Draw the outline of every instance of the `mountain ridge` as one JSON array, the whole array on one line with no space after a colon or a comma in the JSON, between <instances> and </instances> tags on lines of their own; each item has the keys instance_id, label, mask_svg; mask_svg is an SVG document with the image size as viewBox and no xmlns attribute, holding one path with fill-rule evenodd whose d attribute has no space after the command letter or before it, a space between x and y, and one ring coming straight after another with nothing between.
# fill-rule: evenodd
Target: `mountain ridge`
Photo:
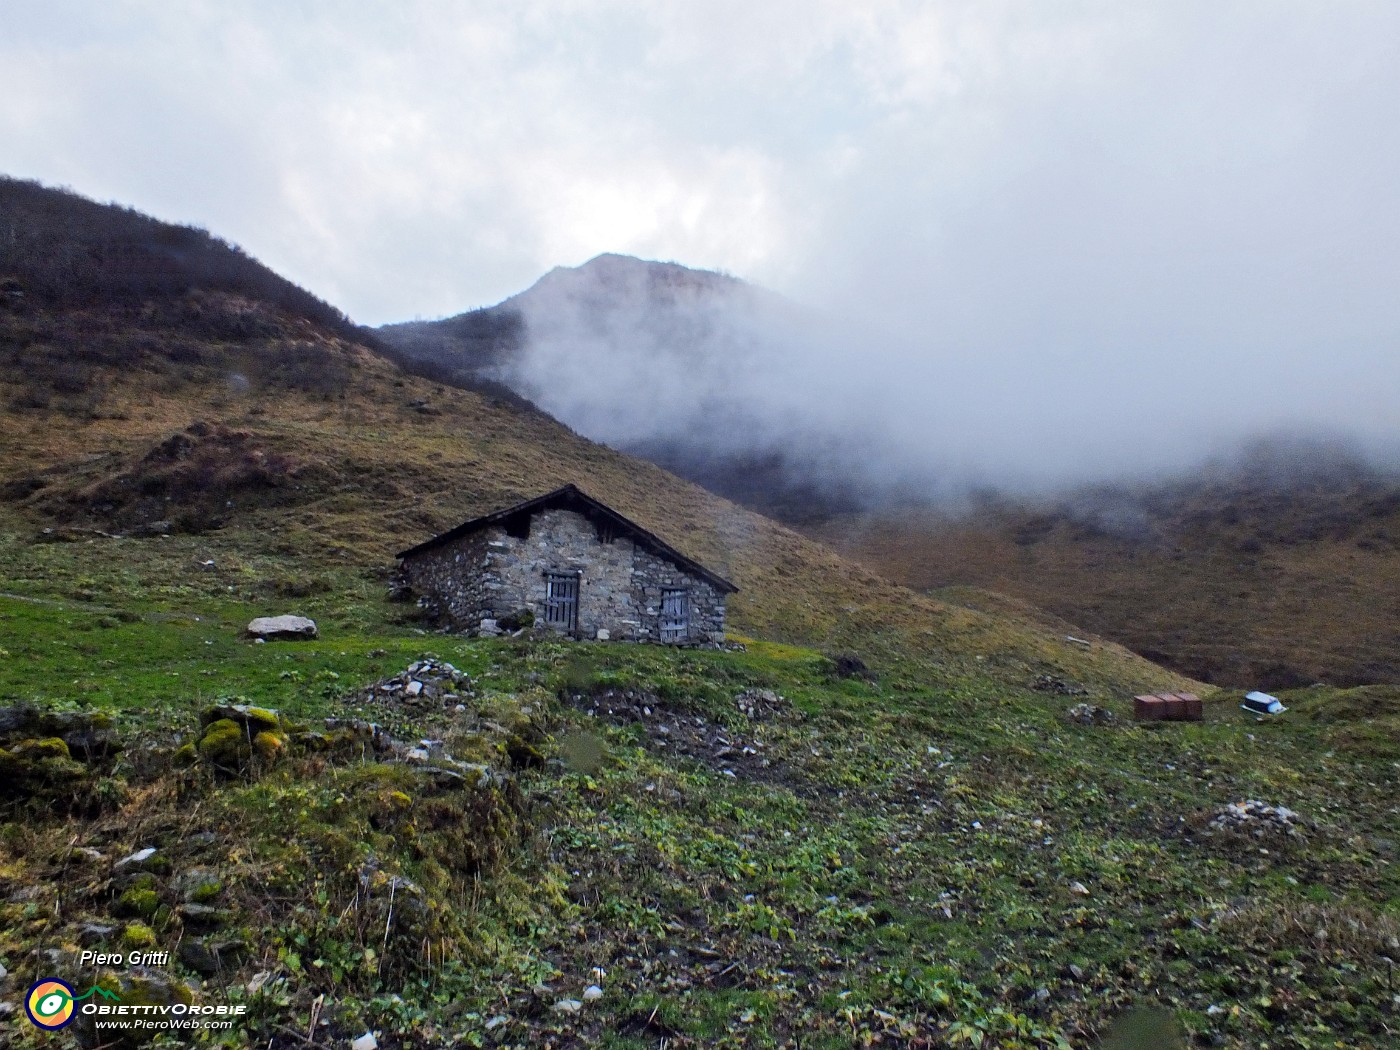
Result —
<instances>
[{"instance_id":1,"label":"mountain ridge","mask_svg":"<svg viewBox=\"0 0 1400 1050\"><path fill-rule=\"evenodd\" d=\"M1131 694L1200 686L1013 599L961 594L954 604L916 595L799 534L505 399L439 382L287 308L195 282L142 298L0 299L0 960L0 1002L64 968L75 945L170 952L162 969L99 968L91 978L126 1002L246 1006L233 1039L275 1049L373 1040L408 1050L478 1045L843 1047L969 1043L1006 1050L1091 1046L1145 1023L1234 1050L1301 1034L1378 1045L1391 1028L1383 956L1396 935L1395 688L1289 692L1289 717L1256 720L1229 691L1208 693L1201 723L1134 723ZM729 609L736 632L723 649L444 635L386 592L394 550L568 480L741 586ZM245 634L250 618L274 611L314 616L319 638L258 644ZM37 1050L53 1037L26 1024L16 1005L0 1039ZM110 1040L80 1015L73 1027L84 1046ZM1146 1015L1128 1008L1147 994L1169 1007Z\"/></svg>"},{"instance_id":2,"label":"mountain ridge","mask_svg":"<svg viewBox=\"0 0 1400 1050\"><path fill-rule=\"evenodd\" d=\"M744 591L732 606L739 629L833 645L893 628L934 645L970 643L966 659L997 639L1026 662L1027 680L1046 662L1075 677L1133 685L1182 682L1110 645L1086 654L1030 624L1004 623L917 597L838 557L811 541L637 460L583 440L555 420L480 391L450 387L403 371L397 362L355 339L358 328L324 329L308 318L224 291L206 291L166 277L154 297L140 304L100 301L101 286L75 301L11 303L0 309L0 351L8 367L0 389L8 422L0 436L0 487L12 508L53 524L150 534L262 527L299 534L308 553L322 545L382 564L408 538L419 537L572 481L737 583Z\"/></svg>"}]
</instances>

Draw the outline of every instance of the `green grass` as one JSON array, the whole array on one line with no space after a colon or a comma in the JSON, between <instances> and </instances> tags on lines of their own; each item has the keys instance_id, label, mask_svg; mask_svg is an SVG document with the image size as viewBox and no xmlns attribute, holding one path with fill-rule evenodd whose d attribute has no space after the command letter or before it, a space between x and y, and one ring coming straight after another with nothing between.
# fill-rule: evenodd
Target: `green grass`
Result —
<instances>
[{"instance_id":1,"label":"green grass","mask_svg":"<svg viewBox=\"0 0 1400 1050\"><path fill-rule=\"evenodd\" d=\"M625 645L469 641L420 632L362 571L315 565L331 589L291 603L322 618L318 642L252 645L241 628L305 562L290 554L241 555L238 537L28 545L16 531L3 552L12 598L1 599L0 699L114 711L131 750L97 776L88 808L60 818L41 800L6 802L0 825L0 958L23 984L32 950L73 946L79 921L111 921L118 894L102 866L83 875L61 907L22 888L56 886L65 848L90 845L110 859L155 842L173 859L151 927L163 948L202 931L181 929L174 877L193 866L215 870L240 954L216 985L253 1008L241 1037L257 1042L305 1030L315 998L332 1005L322 1035L344 1040L370 1028L405 1045L483 1045L726 1046L975 1045L1011 1048L1087 1046L1134 1003L1165 1006L1190 1037L1236 1047L1382 1044L1393 1021L1385 956L1400 919L1390 751L1345 745L1363 696L1285 695L1298 715L1257 721L1222 694L1202 724L1133 726L1122 696L1115 727L1083 728L1061 718L1072 699L1026 690L992 661L950 660L870 637L879 681L833 680L826 657L810 648L749 639L745 652L685 651ZM550 760L581 734L601 743L601 762L585 770L564 760L513 775L520 802L443 794L414 768L299 749L252 781L170 762L214 700L239 697L312 727L329 715L382 720L406 739L432 735L507 770L505 737L533 725ZM565 701L558 690L640 690L671 723L702 718L742 741L760 740L772 766L730 778L723 760L667 753L644 726L593 718ZM359 703L356 691L429 651L470 673L476 689L466 712L393 710ZM1221 804L1250 796L1292 807L1311 820L1307 844L1188 835ZM421 888L422 911L393 921L361 884L368 866ZM732 698L753 687L777 690L788 705L751 725ZM600 966L605 997L574 1015L555 1012L555 1000L580 997ZM275 982L251 996L243 985L264 970Z\"/></svg>"},{"instance_id":2,"label":"green grass","mask_svg":"<svg viewBox=\"0 0 1400 1050\"><path fill-rule=\"evenodd\" d=\"M81 946L83 923L107 924L120 944L137 903L160 948L225 944L226 962L195 994L250 1006L233 1045L339 1045L371 1028L386 1046L884 1046L1089 1047L1135 1004L1160 1004L1198 1042L1242 1048L1382 1045L1394 1020L1386 955L1396 934L1394 755L1347 694L1284 696L1299 713L1259 722L1222 693L1200 725L1131 725L1130 694L1193 685L1133 655L1025 607L957 608L893 586L802 537L535 417L412 378L324 334L300 332L345 367L344 390L312 395L272 382L243 397L202 364L172 370L156 349L91 368L93 397L58 414L33 406L0 429L0 482L18 503L0 511L0 702L113 713L126 750L76 771L48 739L6 751L25 783L0 783L0 998L8 1002ZM724 653L623 645L469 641L426 632L410 607L383 601L393 552L442 528L571 480L740 584L730 614L748 649ZM209 706L230 700L280 710L286 745L230 775L204 762L193 745ZM473 676L462 710L365 703L364 688L431 652ZM429 738L492 772L478 784L444 785L441 775L376 755L361 734L325 727L326 717L376 722L407 743ZM1251 796L1298 810L1309 821L1306 843L1198 835L1220 805ZM242 487L210 502L178 460L147 458L177 431L215 433L191 458ZM316 642L255 645L241 636L249 618L271 612L306 612L322 629ZM218 530L144 539L111 537L166 511L163 495ZM1048 675L1118 713L1117 726L1084 728L1061 717L1075 698L1031 688ZM64 321L123 350L118 316L27 318L21 342ZM189 914L182 879L198 868L218 878L214 919ZM588 715L589 695L640 694L646 723ZM111 863L154 844L170 866L134 882ZM774 689L786 702L752 724L733 702L744 689ZM282 344L226 346L184 333L211 361L288 349ZM877 681L833 679L831 657L857 654ZM12 1015L0 1043L52 1045ZM553 1009L597 980L605 994L573 1015ZM428 417L406 406L427 397L443 414ZM279 465L262 484L248 462ZM167 973L192 981L186 959Z\"/></svg>"}]
</instances>

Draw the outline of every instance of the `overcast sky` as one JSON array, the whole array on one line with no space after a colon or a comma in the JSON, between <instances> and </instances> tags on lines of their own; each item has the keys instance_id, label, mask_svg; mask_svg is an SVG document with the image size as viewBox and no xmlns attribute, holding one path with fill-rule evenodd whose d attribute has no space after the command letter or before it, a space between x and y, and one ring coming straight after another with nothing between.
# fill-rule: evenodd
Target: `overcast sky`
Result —
<instances>
[{"instance_id":1,"label":"overcast sky","mask_svg":"<svg viewBox=\"0 0 1400 1050\"><path fill-rule=\"evenodd\" d=\"M1109 455L1138 415L1178 412L1195 427L1230 432L1239 413L1262 425L1305 417L1394 434L1400 383L1400 6L1392 0L1147 0L899 3L895 0L562 0L552 3L157 0L7 0L0 12L0 169L211 229L365 323L439 316L504 299L547 271L609 250L728 271L814 305L877 317L887 333L860 352L918 384L957 386L986 412L1049 423L1103 412L1113 428L1066 427L1064 457Z\"/></svg>"}]
</instances>

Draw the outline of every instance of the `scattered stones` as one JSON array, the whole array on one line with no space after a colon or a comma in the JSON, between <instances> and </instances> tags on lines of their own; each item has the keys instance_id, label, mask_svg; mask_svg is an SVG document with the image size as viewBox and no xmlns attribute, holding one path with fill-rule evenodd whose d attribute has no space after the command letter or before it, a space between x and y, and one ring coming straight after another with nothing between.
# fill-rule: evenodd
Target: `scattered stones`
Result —
<instances>
[{"instance_id":1,"label":"scattered stones","mask_svg":"<svg viewBox=\"0 0 1400 1050\"><path fill-rule=\"evenodd\" d=\"M85 922L78 927L77 934L79 942L83 947L88 947L108 941L116 932L116 926L90 922Z\"/></svg>"},{"instance_id":2,"label":"scattered stones","mask_svg":"<svg viewBox=\"0 0 1400 1050\"><path fill-rule=\"evenodd\" d=\"M423 657L408 666L403 672L377 682L360 693L348 698L350 702L363 705L388 704L404 707L454 707L462 698L474 695L470 677L447 662L433 657Z\"/></svg>"},{"instance_id":3,"label":"scattered stones","mask_svg":"<svg viewBox=\"0 0 1400 1050\"><path fill-rule=\"evenodd\" d=\"M782 779L782 767L768 757L766 744L756 736L742 735L704 717L672 710L657 695L630 689L608 689L594 694L573 694L570 698L574 704L591 715L621 725L642 723L648 735L648 746L662 753L695 759L730 777L772 781ZM755 718L787 702L767 689L742 693L736 701L742 711L748 706Z\"/></svg>"},{"instance_id":4,"label":"scattered stones","mask_svg":"<svg viewBox=\"0 0 1400 1050\"><path fill-rule=\"evenodd\" d=\"M292 615L280 615L268 617L258 617L249 622L246 629L247 635L255 639L272 640L308 640L317 638L319 633L316 623L307 617Z\"/></svg>"},{"instance_id":5,"label":"scattered stones","mask_svg":"<svg viewBox=\"0 0 1400 1050\"><path fill-rule=\"evenodd\" d=\"M1106 725L1113 724L1116 720L1115 714L1107 709L1088 703L1078 703L1069 708L1064 716L1071 721L1085 725Z\"/></svg>"},{"instance_id":6,"label":"scattered stones","mask_svg":"<svg viewBox=\"0 0 1400 1050\"><path fill-rule=\"evenodd\" d=\"M788 702L775 691L767 689L751 689L738 694L735 699L736 706L740 712L752 720L762 720L787 708Z\"/></svg>"},{"instance_id":7,"label":"scattered stones","mask_svg":"<svg viewBox=\"0 0 1400 1050\"><path fill-rule=\"evenodd\" d=\"M112 716L101 712L46 712L28 705L0 708L0 797L67 796L72 799L72 785L90 775L89 764L109 756L121 748L112 728Z\"/></svg>"},{"instance_id":8,"label":"scattered stones","mask_svg":"<svg viewBox=\"0 0 1400 1050\"><path fill-rule=\"evenodd\" d=\"M1226 831L1242 832L1256 838L1263 838L1282 834L1291 837L1302 837L1300 815L1285 806L1271 806L1260 800L1251 799L1243 801L1230 803L1217 812L1204 829L1204 834Z\"/></svg>"},{"instance_id":9,"label":"scattered stones","mask_svg":"<svg viewBox=\"0 0 1400 1050\"><path fill-rule=\"evenodd\" d=\"M1030 684L1033 690L1067 696L1081 696L1088 695L1088 690L1082 686L1049 673L1039 674Z\"/></svg>"},{"instance_id":10,"label":"scattered stones","mask_svg":"<svg viewBox=\"0 0 1400 1050\"><path fill-rule=\"evenodd\" d=\"M0 708L0 742L12 747L22 740L40 741L52 738L61 739L70 756L87 761L107 756L120 749L113 727L113 717L105 712L42 711L27 704L8 708Z\"/></svg>"}]
</instances>

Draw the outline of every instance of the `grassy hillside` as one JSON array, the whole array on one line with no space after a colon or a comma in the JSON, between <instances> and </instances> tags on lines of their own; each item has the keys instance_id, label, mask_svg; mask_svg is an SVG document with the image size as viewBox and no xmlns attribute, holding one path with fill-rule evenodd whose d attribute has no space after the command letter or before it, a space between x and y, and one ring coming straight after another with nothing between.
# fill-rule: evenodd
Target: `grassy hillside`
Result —
<instances>
[{"instance_id":1,"label":"grassy hillside","mask_svg":"<svg viewBox=\"0 0 1400 1050\"><path fill-rule=\"evenodd\" d=\"M1141 489L1099 489L1044 503L996 501L963 515L928 512L846 517L808 530L840 551L897 581L956 603L964 601L958 588L973 587L1016 596L1186 674L1221 685L1275 688L1324 682L1344 686L1400 680L1400 481L1346 457L1326 457L1288 470L1235 469L1190 481Z\"/></svg>"},{"instance_id":2,"label":"grassy hillside","mask_svg":"<svg viewBox=\"0 0 1400 1050\"><path fill-rule=\"evenodd\" d=\"M1029 680L1047 669L1118 692L1175 680L1113 645L1076 646L1027 622L983 615L913 596L792 532L652 467L581 439L547 417L403 373L391 362L299 319L244 299L200 291L153 309L0 313L0 351L7 363L0 401L9 406L0 435L0 484L14 506L40 524L69 525L125 536L230 529L269 536L314 564L351 558L366 571L387 577L393 552L460 521L572 481L728 577L743 589L732 604L735 625L766 635L833 646L914 644L950 667L995 654L1010 676Z\"/></svg>"},{"instance_id":3,"label":"grassy hillside","mask_svg":"<svg viewBox=\"0 0 1400 1050\"><path fill-rule=\"evenodd\" d=\"M1060 1047L1386 1045L1395 1021L1386 959L1398 951L1393 699L1387 692L1317 690L1286 696L1291 716L1258 721L1217 693L1200 725L1133 725L1129 694L1192 683L1014 599L960 595L956 605L916 596L790 531L509 404L413 376L314 318L222 289L189 288L136 301L63 304L7 300L0 316L0 866L0 1045L115 1045L87 1018L56 1038L31 1027L20 1007L29 984L47 975L105 988L126 1004L217 1003L247 1011L227 1032L142 1034L157 1045L341 1046L371 1030L382 1047ZM572 480L739 584L731 612L742 650L710 651L444 637L385 595L392 551L459 520ZM253 644L242 627L267 612L305 612L322 628L315 642ZM79 966L81 950L171 952L167 964ZM1067 716L1086 701L1116 717L1086 724ZM871 673L842 676L840 654L863 658ZM1283 811L1229 808L1254 798Z\"/></svg>"}]
</instances>

